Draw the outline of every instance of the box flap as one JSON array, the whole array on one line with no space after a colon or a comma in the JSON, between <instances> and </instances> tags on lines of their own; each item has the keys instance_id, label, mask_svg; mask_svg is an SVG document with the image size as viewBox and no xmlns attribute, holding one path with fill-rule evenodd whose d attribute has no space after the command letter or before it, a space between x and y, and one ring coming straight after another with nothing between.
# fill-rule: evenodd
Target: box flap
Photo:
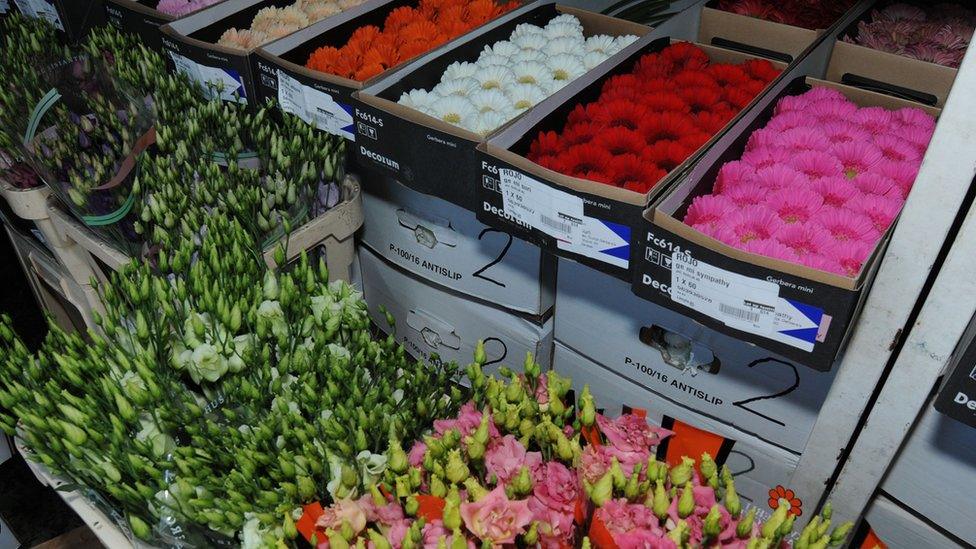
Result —
<instances>
[{"instance_id":1,"label":"box flap","mask_svg":"<svg viewBox=\"0 0 976 549\"><path fill-rule=\"evenodd\" d=\"M914 99L928 105L943 106L957 74L957 69L873 49L867 47L838 40L834 47L826 73L826 80L860 86L863 84L847 79L853 76L866 78L877 81L877 90L883 93L888 93L908 99ZM886 89L884 84L891 84L906 90Z\"/></svg>"}]
</instances>

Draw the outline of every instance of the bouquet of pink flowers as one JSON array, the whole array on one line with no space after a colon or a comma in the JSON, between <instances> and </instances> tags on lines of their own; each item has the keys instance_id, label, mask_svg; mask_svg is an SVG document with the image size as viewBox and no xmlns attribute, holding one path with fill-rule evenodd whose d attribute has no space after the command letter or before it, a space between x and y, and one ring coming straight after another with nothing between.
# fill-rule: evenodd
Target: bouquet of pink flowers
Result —
<instances>
[{"instance_id":1,"label":"bouquet of pink flowers","mask_svg":"<svg viewBox=\"0 0 976 549\"><path fill-rule=\"evenodd\" d=\"M416 549L467 549L510 546L526 547L631 549L719 547L789 547L795 517L782 504L765 524L757 522L754 508L744 513L728 468L718 466L707 453L698 461L685 457L673 468L655 458L654 449L671 431L650 425L642 416L628 413L612 419L597 413L594 399L585 386L574 403L570 380L551 371L544 373L529 355L522 375L503 367L498 378L481 373L486 358L480 345L474 363L467 370L474 396L454 418L434 421L432 432L405 450L399 441L391 440L384 477L361 498L339 498L329 507L307 506L296 528L319 548ZM797 537L796 548L837 546L844 542L851 524L830 531L829 507Z\"/></svg>"}]
</instances>

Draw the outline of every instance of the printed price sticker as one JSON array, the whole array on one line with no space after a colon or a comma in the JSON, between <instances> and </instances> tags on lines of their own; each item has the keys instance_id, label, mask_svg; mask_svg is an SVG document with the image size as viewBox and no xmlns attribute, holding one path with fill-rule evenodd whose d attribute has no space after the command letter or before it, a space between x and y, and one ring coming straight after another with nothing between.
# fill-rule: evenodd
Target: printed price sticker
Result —
<instances>
[{"instance_id":1,"label":"printed price sticker","mask_svg":"<svg viewBox=\"0 0 976 549\"><path fill-rule=\"evenodd\" d=\"M352 132L354 122L350 112L332 99L331 95L302 84L279 69L278 74L278 90L279 102L283 110L299 117L306 122L321 130L350 140L355 141L355 136Z\"/></svg>"},{"instance_id":2,"label":"printed price sticker","mask_svg":"<svg viewBox=\"0 0 976 549\"><path fill-rule=\"evenodd\" d=\"M731 327L759 335L768 336L774 334L779 288L777 284L733 273L697 260L686 254L675 252L672 256L672 273L671 296L673 300L718 320Z\"/></svg>"},{"instance_id":3,"label":"printed price sticker","mask_svg":"<svg viewBox=\"0 0 976 549\"><path fill-rule=\"evenodd\" d=\"M583 203L582 199L548 186L520 172L509 169L500 169L499 174L505 212L518 220L559 240L574 244L579 242L579 229L583 222Z\"/></svg>"}]
</instances>

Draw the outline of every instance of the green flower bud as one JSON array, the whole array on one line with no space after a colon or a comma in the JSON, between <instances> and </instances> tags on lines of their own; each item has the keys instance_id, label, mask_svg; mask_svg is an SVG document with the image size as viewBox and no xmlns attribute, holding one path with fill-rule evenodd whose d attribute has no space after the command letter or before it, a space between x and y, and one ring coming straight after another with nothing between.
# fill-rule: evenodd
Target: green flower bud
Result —
<instances>
[{"instance_id":1,"label":"green flower bud","mask_svg":"<svg viewBox=\"0 0 976 549\"><path fill-rule=\"evenodd\" d=\"M461 453L459 449L453 449L448 454L448 460L445 469L446 476L449 481L454 484L462 483L468 477L470 473L467 465L461 457Z\"/></svg>"},{"instance_id":2,"label":"green flower bud","mask_svg":"<svg viewBox=\"0 0 976 549\"><path fill-rule=\"evenodd\" d=\"M683 520L679 520L675 528L668 533L667 537L673 541L680 547L684 547L690 537L690 529L687 523Z\"/></svg>"},{"instance_id":3,"label":"green flower bud","mask_svg":"<svg viewBox=\"0 0 976 549\"><path fill-rule=\"evenodd\" d=\"M581 543L581 548L579 549L591 549L591 544L590 540L588 536L584 536L584 537Z\"/></svg>"},{"instance_id":4,"label":"green flower bud","mask_svg":"<svg viewBox=\"0 0 976 549\"><path fill-rule=\"evenodd\" d=\"M693 488L690 482L686 482L681 493L678 505L678 511L679 517L684 518L688 516L694 512L695 501L694 500Z\"/></svg>"},{"instance_id":5,"label":"green flower bud","mask_svg":"<svg viewBox=\"0 0 976 549\"><path fill-rule=\"evenodd\" d=\"M613 456L609 473L612 478L614 490L621 491L626 487L627 478L624 474L617 458Z\"/></svg>"},{"instance_id":6,"label":"green flower bud","mask_svg":"<svg viewBox=\"0 0 976 549\"><path fill-rule=\"evenodd\" d=\"M480 461L484 456L486 449L485 444L470 436L465 438L466 448L466 452L469 458L473 461Z\"/></svg>"},{"instance_id":7,"label":"green flower bud","mask_svg":"<svg viewBox=\"0 0 976 549\"><path fill-rule=\"evenodd\" d=\"M452 530L461 526L462 522L460 511L460 498L456 487L453 487L445 499L445 505L442 517L444 527Z\"/></svg>"},{"instance_id":8,"label":"green flower bud","mask_svg":"<svg viewBox=\"0 0 976 549\"><path fill-rule=\"evenodd\" d=\"M409 496L405 501L404 506L404 510L407 515L411 516L415 516L419 509L419 503L415 496Z\"/></svg>"},{"instance_id":9,"label":"green flower bud","mask_svg":"<svg viewBox=\"0 0 976 549\"><path fill-rule=\"evenodd\" d=\"M346 539L343 537L341 533L331 529L326 531L326 535L328 538L330 549L349 549L350 547Z\"/></svg>"},{"instance_id":10,"label":"green flower bud","mask_svg":"<svg viewBox=\"0 0 976 549\"><path fill-rule=\"evenodd\" d=\"M527 467L523 466L519 470L517 474L510 483L510 485L515 494L520 498L532 492L533 486L531 474Z\"/></svg>"},{"instance_id":11,"label":"green flower bud","mask_svg":"<svg viewBox=\"0 0 976 549\"><path fill-rule=\"evenodd\" d=\"M632 475L629 478L624 489L624 497L631 501L636 501L639 495L639 486L640 484L639 479L643 464L638 463L634 467Z\"/></svg>"},{"instance_id":12,"label":"green flower bud","mask_svg":"<svg viewBox=\"0 0 976 549\"><path fill-rule=\"evenodd\" d=\"M136 537L143 540L149 540L151 536L151 530L147 523L140 518L134 515L129 515L128 519L131 530Z\"/></svg>"},{"instance_id":13,"label":"green flower bud","mask_svg":"<svg viewBox=\"0 0 976 549\"><path fill-rule=\"evenodd\" d=\"M484 346L484 342L482 340L478 340L474 353L474 362L479 366L483 366L487 361L487 357Z\"/></svg>"},{"instance_id":14,"label":"green flower bud","mask_svg":"<svg viewBox=\"0 0 976 549\"><path fill-rule=\"evenodd\" d=\"M430 480L430 491L432 496L439 497L444 497L447 493L447 488L440 476L432 476Z\"/></svg>"},{"instance_id":15,"label":"green flower bud","mask_svg":"<svg viewBox=\"0 0 976 549\"><path fill-rule=\"evenodd\" d=\"M294 539L297 537L298 533L296 526L289 512L283 513L284 517L282 525L282 529L284 536L288 539Z\"/></svg>"},{"instance_id":16,"label":"green flower bud","mask_svg":"<svg viewBox=\"0 0 976 549\"><path fill-rule=\"evenodd\" d=\"M405 472L409 466L409 461L408 456L402 447L399 440L394 437L390 437L389 442L389 448L387 452L389 459L389 469L396 474L401 474Z\"/></svg>"},{"instance_id":17,"label":"green flower bud","mask_svg":"<svg viewBox=\"0 0 976 549\"><path fill-rule=\"evenodd\" d=\"M847 537L854 526L853 522L845 522L836 528L831 535L830 546L842 546L846 541Z\"/></svg>"},{"instance_id":18,"label":"green flower bud","mask_svg":"<svg viewBox=\"0 0 976 549\"><path fill-rule=\"evenodd\" d=\"M733 518L740 518L742 508L740 499L737 493L733 482L729 482L726 484L725 503L725 507Z\"/></svg>"},{"instance_id":19,"label":"green flower bud","mask_svg":"<svg viewBox=\"0 0 976 549\"><path fill-rule=\"evenodd\" d=\"M743 519L738 524L736 533L738 538L742 539L746 539L752 536L753 529L757 508L751 507Z\"/></svg>"},{"instance_id":20,"label":"green flower bud","mask_svg":"<svg viewBox=\"0 0 976 549\"><path fill-rule=\"evenodd\" d=\"M475 502L479 501L488 495L489 491L480 484L474 476L469 476L463 483L471 500Z\"/></svg>"},{"instance_id":21,"label":"green flower bud","mask_svg":"<svg viewBox=\"0 0 976 549\"><path fill-rule=\"evenodd\" d=\"M590 498L591 500L598 508L605 504L608 500L612 498L613 492L613 478L612 473L608 472L591 487Z\"/></svg>"},{"instance_id":22,"label":"green flower bud","mask_svg":"<svg viewBox=\"0 0 976 549\"><path fill-rule=\"evenodd\" d=\"M763 526L761 531L763 538L773 538L777 533L779 529L787 518L788 510L790 508L790 504L784 500L781 500L778 506L768 521Z\"/></svg>"},{"instance_id":23,"label":"green flower bud","mask_svg":"<svg viewBox=\"0 0 976 549\"><path fill-rule=\"evenodd\" d=\"M587 383L583 389L580 398L580 420L582 424L587 427L593 426L595 422L595 416L596 412L594 399Z\"/></svg>"},{"instance_id":24,"label":"green flower bud","mask_svg":"<svg viewBox=\"0 0 976 549\"><path fill-rule=\"evenodd\" d=\"M669 496L661 481L657 481L655 486L653 498L652 510L656 516L661 520L667 518L671 503Z\"/></svg>"},{"instance_id":25,"label":"green flower bud","mask_svg":"<svg viewBox=\"0 0 976 549\"><path fill-rule=\"evenodd\" d=\"M694 469L694 460L687 457L682 457L682 463L673 467L670 472L670 478L673 486L680 486L690 481L693 475Z\"/></svg>"},{"instance_id":26,"label":"green flower bud","mask_svg":"<svg viewBox=\"0 0 976 549\"><path fill-rule=\"evenodd\" d=\"M538 541L538 521L532 521L528 530L523 536L522 541L523 539L524 544L531 547L536 545Z\"/></svg>"},{"instance_id":27,"label":"green flower bud","mask_svg":"<svg viewBox=\"0 0 976 549\"><path fill-rule=\"evenodd\" d=\"M391 545L385 536L375 531L375 530L371 528L367 530L368 537L375 547L375 549L392 549Z\"/></svg>"},{"instance_id":28,"label":"green flower bud","mask_svg":"<svg viewBox=\"0 0 976 549\"><path fill-rule=\"evenodd\" d=\"M707 539L716 539L722 531L720 520L721 516L718 505L713 505L710 509L704 520L702 532Z\"/></svg>"}]
</instances>

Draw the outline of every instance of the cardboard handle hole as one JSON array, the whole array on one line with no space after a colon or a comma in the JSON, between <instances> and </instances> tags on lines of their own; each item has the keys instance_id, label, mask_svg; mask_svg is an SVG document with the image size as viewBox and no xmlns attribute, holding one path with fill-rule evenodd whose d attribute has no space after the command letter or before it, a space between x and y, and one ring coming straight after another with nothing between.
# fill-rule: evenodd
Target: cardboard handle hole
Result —
<instances>
[{"instance_id":1,"label":"cardboard handle hole","mask_svg":"<svg viewBox=\"0 0 976 549\"><path fill-rule=\"evenodd\" d=\"M793 62L794 58L792 55L786 53L747 44L719 37L713 37L711 40L711 45L738 52L783 62L788 64Z\"/></svg>"},{"instance_id":2,"label":"cardboard handle hole","mask_svg":"<svg viewBox=\"0 0 976 549\"><path fill-rule=\"evenodd\" d=\"M929 106L936 106L938 103L938 97L929 93L873 79L859 75L850 73L844 73L841 78L841 83L863 89L880 93L902 99L914 101Z\"/></svg>"},{"instance_id":3,"label":"cardboard handle hole","mask_svg":"<svg viewBox=\"0 0 976 549\"><path fill-rule=\"evenodd\" d=\"M660 352L665 363L681 370L694 369L713 375L720 373L721 361L710 349L676 332L671 331L658 325L640 327L639 336L640 341L654 348Z\"/></svg>"}]
</instances>

